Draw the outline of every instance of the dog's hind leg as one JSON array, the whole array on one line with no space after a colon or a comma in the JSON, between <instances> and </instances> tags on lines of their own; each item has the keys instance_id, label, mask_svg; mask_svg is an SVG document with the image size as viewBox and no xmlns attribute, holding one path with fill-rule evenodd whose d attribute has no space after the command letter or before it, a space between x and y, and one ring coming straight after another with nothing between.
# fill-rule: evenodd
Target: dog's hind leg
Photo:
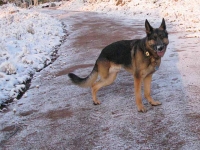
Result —
<instances>
[{"instance_id":1,"label":"dog's hind leg","mask_svg":"<svg viewBox=\"0 0 200 150\"><path fill-rule=\"evenodd\" d=\"M148 75L148 76L144 78L144 93L145 97L151 105L156 106L161 104L162 103L158 101L154 101L151 96L151 88L152 74Z\"/></svg>"},{"instance_id":2,"label":"dog's hind leg","mask_svg":"<svg viewBox=\"0 0 200 150\"><path fill-rule=\"evenodd\" d=\"M106 79L101 78L101 80L95 83L92 87L92 95L94 104L96 105L100 104L100 102L97 98L97 94L98 90L100 90L102 87L107 86L113 83L116 78L117 74L117 72L112 72L111 74L110 72Z\"/></svg>"}]
</instances>

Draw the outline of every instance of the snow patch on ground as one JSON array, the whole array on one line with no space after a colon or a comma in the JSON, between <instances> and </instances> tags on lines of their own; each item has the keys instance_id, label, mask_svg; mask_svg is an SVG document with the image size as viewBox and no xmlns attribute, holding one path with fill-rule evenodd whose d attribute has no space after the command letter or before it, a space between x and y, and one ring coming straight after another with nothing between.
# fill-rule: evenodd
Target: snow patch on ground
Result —
<instances>
[{"instance_id":1,"label":"snow patch on ground","mask_svg":"<svg viewBox=\"0 0 200 150\"><path fill-rule=\"evenodd\" d=\"M17 97L19 93L23 91L25 87L25 82L30 79L31 74L33 74L37 71L43 68L51 62L51 55L53 54L55 46L61 44L61 38L64 34L61 22L57 20L46 14L40 13L33 10L21 9L10 4L8 5L4 5L0 7L0 70L0 104L4 103L8 99Z\"/></svg>"},{"instance_id":2,"label":"snow patch on ground","mask_svg":"<svg viewBox=\"0 0 200 150\"><path fill-rule=\"evenodd\" d=\"M95 2L91 0L79 1L81 0L69 0L71 1L67 1L64 5L59 8L61 9L78 11L76 10L84 11L88 11L103 12L103 13L119 17L119 19L124 20L125 18L140 19L142 18L144 20L149 18L150 22L156 21L160 18L164 18L170 22L174 24L175 30L182 31L193 32L195 33L188 33L188 35L186 36L193 37L200 37L200 1L194 0L186 0L182 1L178 0L171 0L167 1L163 0L122 0L118 2L114 0L100 0Z\"/></svg>"}]
</instances>

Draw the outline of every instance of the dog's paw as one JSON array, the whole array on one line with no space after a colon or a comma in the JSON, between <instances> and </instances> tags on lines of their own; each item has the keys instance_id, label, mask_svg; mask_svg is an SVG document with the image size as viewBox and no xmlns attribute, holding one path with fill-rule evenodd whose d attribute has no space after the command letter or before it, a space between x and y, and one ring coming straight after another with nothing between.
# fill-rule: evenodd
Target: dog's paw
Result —
<instances>
[{"instance_id":1,"label":"dog's paw","mask_svg":"<svg viewBox=\"0 0 200 150\"><path fill-rule=\"evenodd\" d=\"M149 103L153 106L161 105L162 103L158 101L152 101Z\"/></svg>"},{"instance_id":2,"label":"dog's paw","mask_svg":"<svg viewBox=\"0 0 200 150\"><path fill-rule=\"evenodd\" d=\"M143 113L147 112L146 108L142 105L138 106L138 112L143 112Z\"/></svg>"},{"instance_id":3,"label":"dog's paw","mask_svg":"<svg viewBox=\"0 0 200 150\"><path fill-rule=\"evenodd\" d=\"M92 104L96 105L100 105L102 103L98 100L92 102L94 103Z\"/></svg>"}]
</instances>

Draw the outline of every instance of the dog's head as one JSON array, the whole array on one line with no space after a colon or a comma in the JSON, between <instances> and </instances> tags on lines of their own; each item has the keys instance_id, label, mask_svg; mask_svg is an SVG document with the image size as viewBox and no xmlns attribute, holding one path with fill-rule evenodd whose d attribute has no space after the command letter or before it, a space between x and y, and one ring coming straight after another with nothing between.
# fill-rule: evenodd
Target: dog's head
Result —
<instances>
[{"instance_id":1,"label":"dog's head","mask_svg":"<svg viewBox=\"0 0 200 150\"><path fill-rule=\"evenodd\" d=\"M162 22L159 28L154 28L149 24L148 20L145 21L145 25L147 37L146 45L149 50L150 53L155 56L163 57L165 53L168 43L169 45L168 34L166 30L166 26L164 18L163 18Z\"/></svg>"}]
</instances>

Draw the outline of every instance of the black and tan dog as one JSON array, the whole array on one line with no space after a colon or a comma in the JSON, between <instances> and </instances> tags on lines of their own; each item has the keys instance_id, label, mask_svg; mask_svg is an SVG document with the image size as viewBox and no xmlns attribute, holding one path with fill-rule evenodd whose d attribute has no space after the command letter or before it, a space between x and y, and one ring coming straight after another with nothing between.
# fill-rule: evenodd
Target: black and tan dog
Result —
<instances>
[{"instance_id":1,"label":"black and tan dog","mask_svg":"<svg viewBox=\"0 0 200 150\"><path fill-rule=\"evenodd\" d=\"M97 98L97 93L100 88L110 85L116 78L117 74L121 68L124 68L132 74L134 78L134 86L136 102L138 110L139 111L145 112L146 110L142 103L141 90L141 85L144 81L144 91L145 97L151 105L155 106L162 104L158 101L154 101L150 94L151 83L152 79L152 75L159 67L161 62L161 58L164 54L166 50L168 43L169 43L168 38L168 34L166 28L165 20L163 19L161 24L159 28L153 28L146 19L145 23L146 33L146 37L142 39L126 40L119 41L111 44L105 47L100 54L91 73L85 78L81 78L72 73L69 73L69 76L74 84L78 85L82 87L91 87L92 91L92 95L94 104L100 104L100 102ZM100 76L100 80L96 82L98 75Z\"/></svg>"}]
</instances>

